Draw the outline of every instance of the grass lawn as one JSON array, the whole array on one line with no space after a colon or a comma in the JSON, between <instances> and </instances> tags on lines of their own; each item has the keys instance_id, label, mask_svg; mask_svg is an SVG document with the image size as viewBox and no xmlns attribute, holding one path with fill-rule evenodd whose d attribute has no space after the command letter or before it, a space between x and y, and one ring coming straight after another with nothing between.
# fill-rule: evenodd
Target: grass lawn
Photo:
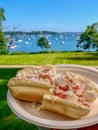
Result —
<instances>
[{"instance_id":1,"label":"grass lawn","mask_svg":"<svg viewBox=\"0 0 98 130\"><path fill-rule=\"evenodd\" d=\"M8 88L7 87L7 83L10 78L14 77L16 73L19 69L0 69L0 130L38 130L38 128L36 126L26 122L19 118L17 118L17 117L9 108L7 104L6 97Z\"/></svg>"},{"instance_id":2,"label":"grass lawn","mask_svg":"<svg viewBox=\"0 0 98 130\"><path fill-rule=\"evenodd\" d=\"M94 66L98 66L98 52L59 52L57 53L45 53L31 54L15 55L0 55L0 65L31 65L35 64L33 65L44 64L74 64L85 65Z\"/></svg>"}]
</instances>

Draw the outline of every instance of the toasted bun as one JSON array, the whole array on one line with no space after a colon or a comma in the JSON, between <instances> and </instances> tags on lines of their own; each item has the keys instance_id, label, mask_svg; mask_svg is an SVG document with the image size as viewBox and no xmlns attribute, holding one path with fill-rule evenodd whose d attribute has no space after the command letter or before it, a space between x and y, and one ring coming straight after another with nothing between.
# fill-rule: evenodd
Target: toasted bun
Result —
<instances>
[{"instance_id":1,"label":"toasted bun","mask_svg":"<svg viewBox=\"0 0 98 130\"><path fill-rule=\"evenodd\" d=\"M46 84L42 82L32 80L18 79L12 78L14 79L10 79L8 83L8 86L13 96L18 99L29 101L41 102L43 98L43 96L46 92L47 94L49 90L52 86L53 88L53 86L46 83Z\"/></svg>"},{"instance_id":2,"label":"toasted bun","mask_svg":"<svg viewBox=\"0 0 98 130\"><path fill-rule=\"evenodd\" d=\"M15 88L20 86L24 86L25 88L25 86L30 87L38 87L45 88L50 89L48 88L54 87L52 85L47 83L48 82L43 82L38 80L34 80L24 79L23 79L14 78L10 79L7 85L10 89L10 87L15 87Z\"/></svg>"},{"instance_id":3,"label":"toasted bun","mask_svg":"<svg viewBox=\"0 0 98 130\"><path fill-rule=\"evenodd\" d=\"M9 89L14 97L21 100L30 101L38 102L42 102L43 96L45 93L48 93L48 89L46 88L38 87L24 86L13 86L15 87L11 86L10 85Z\"/></svg>"},{"instance_id":4,"label":"toasted bun","mask_svg":"<svg viewBox=\"0 0 98 130\"><path fill-rule=\"evenodd\" d=\"M27 101L30 101L41 102L43 98L43 95L46 93L48 93L50 88L53 87L54 79L54 78L56 74L56 68L54 66L50 65L46 65L44 66L34 66L29 68L25 68L17 72L16 77L9 80L7 85L12 94L15 98Z\"/></svg>"},{"instance_id":5,"label":"toasted bun","mask_svg":"<svg viewBox=\"0 0 98 130\"><path fill-rule=\"evenodd\" d=\"M84 107L76 103L66 100L61 99L55 96L49 95L46 94L43 99L43 101L42 105L43 109L50 110L48 111L57 112L55 113L61 114L65 116L72 117L70 118L78 119L83 116L87 115L90 111L90 108Z\"/></svg>"},{"instance_id":6,"label":"toasted bun","mask_svg":"<svg viewBox=\"0 0 98 130\"><path fill-rule=\"evenodd\" d=\"M76 74L68 71L66 71L62 73L56 78L56 82L55 87L51 88L50 90L50 94L45 94L43 100L42 106L44 109L58 113L72 118L77 119L81 118L83 116L87 115L90 111L90 107L91 105L98 96L98 85L92 81L85 77L81 75Z\"/></svg>"}]
</instances>

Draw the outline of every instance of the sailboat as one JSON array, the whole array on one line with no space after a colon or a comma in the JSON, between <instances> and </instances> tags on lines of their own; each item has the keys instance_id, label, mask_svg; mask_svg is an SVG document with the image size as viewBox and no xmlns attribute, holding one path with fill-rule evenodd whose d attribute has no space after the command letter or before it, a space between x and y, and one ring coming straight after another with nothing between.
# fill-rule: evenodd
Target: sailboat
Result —
<instances>
[{"instance_id":1,"label":"sailboat","mask_svg":"<svg viewBox=\"0 0 98 130\"><path fill-rule=\"evenodd\" d=\"M64 41L62 41L61 44L64 44Z\"/></svg>"}]
</instances>

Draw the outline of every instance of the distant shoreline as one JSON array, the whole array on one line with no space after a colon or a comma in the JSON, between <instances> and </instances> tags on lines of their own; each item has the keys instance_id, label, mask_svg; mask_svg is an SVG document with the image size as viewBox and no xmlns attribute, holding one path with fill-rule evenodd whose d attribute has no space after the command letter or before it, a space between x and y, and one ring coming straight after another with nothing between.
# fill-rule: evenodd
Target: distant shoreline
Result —
<instances>
[{"instance_id":1,"label":"distant shoreline","mask_svg":"<svg viewBox=\"0 0 98 130\"><path fill-rule=\"evenodd\" d=\"M35 35L36 33L37 35L44 34L60 34L73 33L83 33L81 32L62 32L48 31L32 31L28 32L22 31L6 31L3 33L7 34L11 33L18 34L18 33L23 34L29 34L27 35L31 34Z\"/></svg>"}]
</instances>

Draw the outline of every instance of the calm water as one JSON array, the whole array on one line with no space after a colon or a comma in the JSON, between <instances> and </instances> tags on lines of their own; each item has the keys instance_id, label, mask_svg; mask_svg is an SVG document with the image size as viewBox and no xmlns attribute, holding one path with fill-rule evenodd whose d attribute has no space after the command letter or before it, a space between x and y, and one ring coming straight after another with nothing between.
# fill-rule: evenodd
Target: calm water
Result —
<instances>
[{"instance_id":1,"label":"calm water","mask_svg":"<svg viewBox=\"0 0 98 130\"><path fill-rule=\"evenodd\" d=\"M72 51L83 50L81 47L81 49L76 47L77 43L77 39L79 38L80 33L76 33L77 32L73 33L62 33L49 35L45 35L48 40L50 45L51 45L51 48L47 49L43 49L45 50L56 51ZM37 52L42 51L40 47L36 45L38 44L37 43L38 39L43 35L28 35L24 34L26 35L21 35L17 42L14 42L12 46L10 48L10 52ZM96 51L93 49L88 49L90 50L85 50L88 51Z\"/></svg>"}]
</instances>

